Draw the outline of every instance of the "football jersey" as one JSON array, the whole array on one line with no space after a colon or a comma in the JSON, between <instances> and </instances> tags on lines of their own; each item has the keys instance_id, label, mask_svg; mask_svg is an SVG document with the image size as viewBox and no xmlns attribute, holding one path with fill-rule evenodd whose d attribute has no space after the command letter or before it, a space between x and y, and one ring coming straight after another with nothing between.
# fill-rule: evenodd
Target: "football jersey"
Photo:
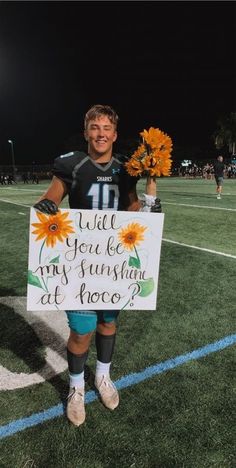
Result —
<instances>
[{"instance_id":1,"label":"football jersey","mask_svg":"<svg viewBox=\"0 0 236 468\"><path fill-rule=\"evenodd\" d=\"M114 154L108 163L98 163L92 159L84 152L75 151L58 157L54 162L53 174L60 179L66 184L69 198L69 204L70 208L85 209L114 210L126 210L129 203L128 198L128 192L133 191L138 179L129 175L124 167L125 157L119 154Z\"/></svg>"}]
</instances>

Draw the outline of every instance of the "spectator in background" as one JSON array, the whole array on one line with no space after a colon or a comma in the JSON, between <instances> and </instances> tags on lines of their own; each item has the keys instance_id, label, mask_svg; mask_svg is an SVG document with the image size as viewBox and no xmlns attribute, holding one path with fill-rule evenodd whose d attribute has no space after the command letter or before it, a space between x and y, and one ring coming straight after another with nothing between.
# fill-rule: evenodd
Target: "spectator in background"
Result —
<instances>
[{"instance_id":1,"label":"spectator in background","mask_svg":"<svg viewBox=\"0 0 236 468\"><path fill-rule=\"evenodd\" d=\"M216 183L216 187L217 199L221 199L222 190L224 174L224 169L223 156L219 155L221 156L218 156L216 161L214 165L214 174Z\"/></svg>"},{"instance_id":2,"label":"spectator in background","mask_svg":"<svg viewBox=\"0 0 236 468\"><path fill-rule=\"evenodd\" d=\"M28 184L29 180L28 181L28 176L25 172L24 174L23 172L22 177L24 184Z\"/></svg>"},{"instance_id":3,"label":"spectator in background","mask_svg":"<svg viewBox=\"0 0 236 468\"><path fill-rule=\"evenodd\" d=\"M34 184L38 184L39 182L39 178L37 174L38 173L33 173L32 176L32 183Z\"/></svg>"}]
</instances>

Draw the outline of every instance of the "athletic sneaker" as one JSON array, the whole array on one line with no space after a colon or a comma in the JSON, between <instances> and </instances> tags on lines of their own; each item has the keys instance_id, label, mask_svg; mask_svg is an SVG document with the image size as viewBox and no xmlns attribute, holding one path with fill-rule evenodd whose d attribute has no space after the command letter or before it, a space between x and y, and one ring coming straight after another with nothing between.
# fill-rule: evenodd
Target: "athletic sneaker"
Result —
<instances>
[{"instance_id":1,"label":"athletic sneaker","mask_svg":"<svg viewBox=\"0 0 236 468\"><path fill-rule=\"evenodd\" d=\"M217 199L221 199L221 195L217 195Z\"/></svg>"},{"instance_id":2,"label":"athletic sneaker","mask_svg":"<svg viewBox=\"0 0 236 468\"><path fill-rule=\"evenodd\" d=\"M66 411L68 419L76 426L79 426L84 423L85 419L84 393L84 389L82 388L70 387L69 395L68 396L67 409Z\"/></svg>"},{"instance_id":3,"label":"athletic sneaker","mask_svg":"<svg viewBox=\"0 0 236 468\"><path fill-rule=\"evenodd\" d=\"M100 395L102 401L105 406L109 409L114 410L119 404L119 395L117 390L115 386L109 377L103 375L99 380L95 377L95 385Z\"/></svg>"}]
</instances>

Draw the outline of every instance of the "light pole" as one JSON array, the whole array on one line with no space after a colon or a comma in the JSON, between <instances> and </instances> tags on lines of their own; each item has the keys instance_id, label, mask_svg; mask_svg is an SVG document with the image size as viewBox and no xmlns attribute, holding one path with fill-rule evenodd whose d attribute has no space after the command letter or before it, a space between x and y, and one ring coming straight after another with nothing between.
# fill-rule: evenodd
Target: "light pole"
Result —
<instances>
[{"instance_id":1,"label":"light pole","mask_svg":"<svg viewBox=\"0 0 236 468\"><path fill-rule=\"evenodd\" d=\"M15 165L14 149L14 145L12 140L8 140L9 145L10 143L11 149L12 162L13 170L13 175L15 179L16 170Z\"/></svg>"}]
</instances>

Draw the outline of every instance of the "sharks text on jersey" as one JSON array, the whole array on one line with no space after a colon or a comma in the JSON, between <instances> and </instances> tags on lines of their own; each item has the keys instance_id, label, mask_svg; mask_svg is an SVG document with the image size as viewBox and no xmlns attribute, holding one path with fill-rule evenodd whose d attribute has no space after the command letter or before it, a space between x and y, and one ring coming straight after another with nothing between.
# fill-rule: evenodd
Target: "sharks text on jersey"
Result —
<instances>
[{"instance_id":1,"label":"sharks text on jersey","mask_svg":"<svg viewBox=\"0 0 236 468\"><path fill-rule=\"evenodd\" d=\"M112 182L112 176L97 176L97 182Z\"/></svg>"}]
</instances>

